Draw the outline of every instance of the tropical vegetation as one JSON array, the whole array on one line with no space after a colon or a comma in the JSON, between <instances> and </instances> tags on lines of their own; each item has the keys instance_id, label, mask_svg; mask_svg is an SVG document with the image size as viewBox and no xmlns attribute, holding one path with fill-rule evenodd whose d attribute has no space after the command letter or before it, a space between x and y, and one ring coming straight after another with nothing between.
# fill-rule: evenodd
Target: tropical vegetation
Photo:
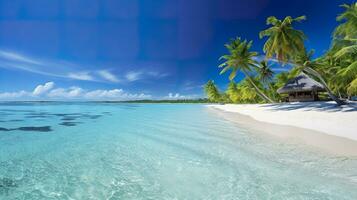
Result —
<instances>
[{"instance_id":1,"label":"tropical vegetation","mask_svg":"<svg viewBox=\"0 0 357 200\"><path fill-rule=\"evenodd\" d=\"M245 40L239 37L233 39L225 45L228 53L220 58L224 62L219 66L222 75L230 70L229 79L230 82L226 91L224 92L219 91L217 86L210 79L204 88L210 102L251 103L263 103L280 102L285 98L276 92L278 88L282 87L287 81L302 72L307 74L323 85L327 92L326 98L330 98L340 105L345 103L345 100L353 96L357 95L357 2L348 5L344 4L340 6L345 10L335 19L339 22L332 35L331 45L328 51L319 57L314 57L314 50L308 50L304 43L307 37L302 30L295 29L294 24L305 21L307 16L294 17L288 16L283 19L279 19L273 16L267 18L266 23L269 27L258 34L261 39L265 39L265 43L262 50L265 55L260 55L256 52L250 50L254 42ZM272 69L272 64L287 69L285 71L275 74ZM244 77L236 83L234 80L240 72Z\"/></svg>"}]
</instances>

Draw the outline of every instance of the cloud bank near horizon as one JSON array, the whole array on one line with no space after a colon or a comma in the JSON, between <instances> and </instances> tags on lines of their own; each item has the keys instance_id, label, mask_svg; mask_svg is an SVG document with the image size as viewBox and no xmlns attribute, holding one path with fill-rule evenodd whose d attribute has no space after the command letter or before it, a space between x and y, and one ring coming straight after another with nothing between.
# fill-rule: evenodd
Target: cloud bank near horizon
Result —
<instances>
[{"instance_id":1,"label":"cloud bank near horizon","mask_svg":"<svg viewBox=\"0 0 357 200\"><path fill-rule=\"evenodd\" d=\"M70 101L74 100L103 101L101 100L110 101L115 101L138 100L146 100L161 99L172 100L193 99L202 98L202 96L194 94L190 95L183 95L179 93L174 93L170 92L168 95L159 97L154 97L150 94L144 93L131 93L124 90L116 88L107 90L103 89L89 90L76 86L72 86L67 88L57 87L54 82L46 82L48 83L38 85L31 91L27 91L23 90L14 92L0 92L0 101L9 101L46 100L66 100Z\"/></svg>"},{"instance_id":2,"label":"cloud bank near horizon","mask_svg":"<svg viewBox=\"0 0 357 200\"><path fill-rule=\"evenodd\" d=\"M67 88L55 87L55 82L48 82L44 84L36 86L33 91L27 91L23 90L15 92L6 92L0 93L0 100L62 100L132 100L151 99L152 97L151 95L143 93L133 93L127 92L122 89L116 89L104 90L100 89L96 90L87 90L80 87L74 86Z\"/></svg>"},{"instance_id":3,"label":"cloud bank near horizon","mask_svg":"<svg viewBox=\"0 0 357 200\"><path fill-rule=\"evenodd\" d=\"M168 95L163 97L163 99L168 100L176 100L191 99L196 99L201 98L203 97L195 94L187 95L183 95L179 93L174 93L170 92L169 94L168 92Z\"/></svg>"}]
</instances>

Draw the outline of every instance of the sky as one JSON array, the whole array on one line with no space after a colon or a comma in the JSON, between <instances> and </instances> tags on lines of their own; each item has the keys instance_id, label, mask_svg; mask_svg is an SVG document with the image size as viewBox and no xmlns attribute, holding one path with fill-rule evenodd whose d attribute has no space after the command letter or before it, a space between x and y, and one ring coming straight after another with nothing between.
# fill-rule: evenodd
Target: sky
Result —
<instances>
[{"instance_id":1,"label":"sky","mask_svg":"<svg viewBox=\"0 0 357 200\"><path fill-rule=\"evenodd\" d=\"M336 16L344 10L338 6L353 0L234 0L0 0L0 100L121 100L144 99L176 99L204 97L202 86L211 78L223 90L228 83L228 75L219 75L219 57L227 52L224 46L230 38L241 37L253 41L253 50L263 54L262 49L265 40L258 37L259 32L267 28L266 18L272 15L281 18L289 15L294 17L306 15L308 19L295 27L304 31L308 38L305 45L310 49L315 49L315 56L322 55L329 47L332 33L337 24ZM277 65L272 67L277 74L285 69ZM237 76L236 81L240 80L242 76Z\"/></svg>"}]
</instances>

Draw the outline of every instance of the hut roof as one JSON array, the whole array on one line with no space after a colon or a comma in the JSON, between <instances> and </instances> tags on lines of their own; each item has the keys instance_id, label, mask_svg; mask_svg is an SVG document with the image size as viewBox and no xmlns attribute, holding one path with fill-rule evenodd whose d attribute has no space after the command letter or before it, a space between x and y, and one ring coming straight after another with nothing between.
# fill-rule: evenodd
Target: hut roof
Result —
<instances>
[{"instance_id":1,"label":"hut roof","mask_svg":"<svg viewBox=\"0 0 357 200\"><path fill-rule=\"evenodd\" d=\"M325 90L322 84L309 77L309 76L302 72L299 75L292 79L288 80L288 82L282 87L277 90L277 92L281 94L282 93L302 92L309 91L325 91Z\"/></svg>"}]
</instances>

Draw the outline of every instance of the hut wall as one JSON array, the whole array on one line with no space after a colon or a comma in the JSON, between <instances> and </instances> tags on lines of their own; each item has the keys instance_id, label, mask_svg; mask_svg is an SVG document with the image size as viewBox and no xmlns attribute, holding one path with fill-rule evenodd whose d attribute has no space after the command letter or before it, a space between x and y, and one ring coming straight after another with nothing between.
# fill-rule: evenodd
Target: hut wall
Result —
<instances>
[{"instance_id":1,"label":"hut wall","mask_svg":"<svg viewBox=\"0 0 357 200\"><path fill-rule=\"evenodd\" d=\"M302 102L313 101L318 100L318 97L316 93L310 92L299 92L295 93L290 93L289 96L289 102Z\"/></svg>"}]
</instances>

